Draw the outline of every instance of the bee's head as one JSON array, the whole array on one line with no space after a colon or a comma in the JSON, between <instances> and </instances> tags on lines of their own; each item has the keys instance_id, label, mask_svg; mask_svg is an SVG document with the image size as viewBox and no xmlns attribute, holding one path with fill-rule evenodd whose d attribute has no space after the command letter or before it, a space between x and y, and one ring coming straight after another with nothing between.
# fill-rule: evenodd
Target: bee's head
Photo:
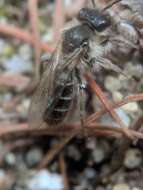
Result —
<instances>
[{"instance_id":1,"label":"bee's head","mask_svg":"<svg viewBox=\"0 0 143 190\"><path fill-rule=\"evenodd\" d=\"M97 32L101 32L103 31L111 25L111 21L109 16L105 14L105 10L111 7L118 2L122 1L120 0L116 0L111 3L104 8L103 10L99 11L95 9L95 4L93 0L92 1L92 3L94 7L93 9L89 8L83 8L79 11L78 18L81 22L87 23L89 26L90 27L94 30L99 31Z\"/></svg>"}]
</instances>

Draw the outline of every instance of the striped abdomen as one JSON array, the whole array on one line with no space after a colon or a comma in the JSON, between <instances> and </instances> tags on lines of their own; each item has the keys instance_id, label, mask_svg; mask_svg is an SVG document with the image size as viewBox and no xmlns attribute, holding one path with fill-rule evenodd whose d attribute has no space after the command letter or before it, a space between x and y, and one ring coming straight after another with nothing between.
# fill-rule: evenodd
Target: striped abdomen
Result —
<instances>
[{"instance_id":1,"label":"striped abdomen","mask_svg":"<svg viewBox=\"0 0 143 190\"><path fill-rule=\"evenodd\" d=\"M52 99L50 104L46 110L43 116L44 121L48 124L51 125L58 125L62 123L70 109L73 102L74 84L71 76L70 78L66 83L58 85L56 89L55 96L53 97L56 97ZM59 93L61 95L56 95ZM58 92L61 91L60 93Z\"/></svg>"}]
</instances>

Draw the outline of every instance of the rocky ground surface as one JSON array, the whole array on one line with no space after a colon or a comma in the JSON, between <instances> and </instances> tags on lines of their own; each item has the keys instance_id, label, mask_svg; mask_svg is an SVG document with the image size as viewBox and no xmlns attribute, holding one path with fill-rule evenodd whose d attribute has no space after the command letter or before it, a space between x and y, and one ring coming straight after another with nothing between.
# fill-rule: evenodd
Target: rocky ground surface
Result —
<instances>
[{"instance_id":1,"label":"rocky ground surface","mask_svg":"<svg viewBox=\"0 0 143 190\"><path fill-rule=\"evenodd\" d=\"M69 185L69 189L80 190L143 190L143 141L141 140L131 143L127 141L123 145L120 139L100 137L96 138L75 138L64 148L62 159L66 168L66 178L61 171L61 160L58 155L47 167L38 171L38 166L47 152L54 144L60 140L53 137L39 137L31 141L30 137L27 137L22 140L9 140L9 138L0 141L0 190L60 190L64 189L65 178ZM0 35L0 78L6 75L23 76L25 80L31 80L34 72L34 59L33 48L29 45L17 39ZM128 95L143 91L143 66L142 62L135 63L129 62L123 66L124 71L130 74L135 79L132 81L120 75L108 72L102 72L100 76L102 79L101 85L110 99L115 101L120 100L126 95ZM14 87L0 85L0 126L7 124L13 124L27 122L28 114L28 109L30 102L30 97L24 94L20 95L21 85L20 83ZM27 1L0 0L0 24L10 24L14 26L19 26L23 28L30 28L27 19ZM39 25L42 40L46 42L52 38L52 30L51 15L54 9L54 1L43 1L39 2ZM116 111L128 126L143 112L143 104L134 102L122 107ZM101 121L112 125L113 121L107 114ZM125 144L130 144L123 152ZM70 2L66 1L68 7Z\"/></svg>"}]
</instances>

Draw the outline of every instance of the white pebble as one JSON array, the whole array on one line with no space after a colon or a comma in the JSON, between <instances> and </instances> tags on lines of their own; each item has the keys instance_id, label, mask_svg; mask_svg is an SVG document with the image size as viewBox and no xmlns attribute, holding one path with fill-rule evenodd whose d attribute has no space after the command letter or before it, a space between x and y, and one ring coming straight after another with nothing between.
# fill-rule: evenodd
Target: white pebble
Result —
<instances>
[{"instance_id":1,"label":"white pebble","mask_svg":"<svg viewBox=\"0 0 143 190\"><path fill-rule=\"evenodd\" d=\"M64 188L63 178L59 175L57 174L53 174L49 172L46 170L42 170L40 171L34 176L29 180L28 187L29 190L63 190Z\"/></svg>"},{"instance_id":2,"label":"white pebble","mask_svg":"<svg viewBox=\"0 0 143 190\"><path fill-rule=\"evenodd\" d=\"M130 74L130 76L134 76L138 78L142 77L143 72L143 68L142 64L134 64L131 62L130 62L126 65L125 70L125 72Z\"/></svg>"},{"instance_id":3,"label":"white pebble","mask_svg":"<svg viewBox=\"0 0 143 190\"><path fill-rule=\"evenodd\" d=\"M105 159L105 155L106 153L103 147L96 147L95 151L94 149L92 156L93 154L93 159L95 163L100 163Z\"/></svg>"},{"instance_id":4,"label":"white pebble","mask_svg":"<svg viewBox=\"0 0 143 190\"><path fill-rule=\"evenodd\" d=\"M112 92L116 91L120 89L121 89L122 85L120 81L117 77L109 76L107 76L105 81L105 85L106 89Z\"/></svg>"},{"instance_id":5,"label":"white pebble","mask_svg":"<svg viewBox=\"0 0 143 190\"><path fill-rule=\"evenodd\" d=\"M129 149L126 153L124 161L125 168L126 167L130 169L134 169L140 167L142 161L142 157L141 152L137 149Z\"/></svg>"},{"instance_id":6,"label":"white pebble","mask_svg":"<svg viewBox=\"0 0 143 190\"><path fill-rule=\"evenodd\" d=\"M114 186L113 189L114 190L130 190L129 186L126 184L118 184Z\"/></svg>"},{"instance_id":7,"label":"white pebble","mask_svg":"<svg viewBox=\"0 0 143 190\"><path fill-rule=\"evenodd\" d=\"M123 95L118 91L114 91L116 92L113 92L112 96L114 101L119 101L123 99Z\"/></svg>"},{"instance_id":8,"label":"white pebble","mask_svg":"<svg viewBox=\"0 0 143 190\"><path fill-rule=\"evenodd\" d=\"M137 103L136 102L132 102L130 103L129 103L121 107L126 111L129 112L137 112L139 109L139 107Z\"/></svg>"},{"instance_id":9,"label":"white pebble","mask_svg":"<svg viewBox=\"0 0 143 190\"><path fill-rule=\"evenodd\" d=\"M11 166L15 165L16 161L16 159L15 155L11 152L9 152L5 157L5 161L7 164Z\"/></svg>"}]
</instances>

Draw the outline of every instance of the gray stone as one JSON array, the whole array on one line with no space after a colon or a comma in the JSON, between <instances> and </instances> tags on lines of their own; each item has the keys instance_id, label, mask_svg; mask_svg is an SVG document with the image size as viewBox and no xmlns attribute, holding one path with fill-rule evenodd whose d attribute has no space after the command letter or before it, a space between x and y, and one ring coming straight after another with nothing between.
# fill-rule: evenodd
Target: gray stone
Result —
<instances>
[{"instance_id":1,"label":"gray stone","mask_svg":"<svg viewBox=\"0 0 143 190\"><path fill-rule=\"evenodd\" d=\"M96 178L96 173L94 169L92 168L86 168L84 171L84 176L88 179Z\"/></svg>"},{"instance_id":2,"label":"gray stone","mask_svg":"<svg viewBox=\"0 0 143 190\"><path fill-rule=\"evenodd\" d=\"M96 163L100 163L105 159L106 153L103 147L101 146L100 146L96 147L96 148L93 152L92 154L94 162Z\"/></svg>"},{"instance_id":3,"label":"gray stone","mask_svg":"<svg viewBox=\"0 0 143 190\"><path fill-rule=\"evenodd\" d=\"M128 72L130 76L134 76L140 79L141 76L142 78L143 72L143 66L140 64L135 64L131 62L130 61L127 65L126 63L125 71L127 74Z\"/></svg>"},{"instance_id":4,"label":"gray stone","mask_svg":"<svg viewBox=\"0 0 143 190\"><path fill-rule=\"evenodd\" d=\"M78 161L79 160L81 159L81 155L79 150L77 149L78 148L72 145L71 144L68 148L68 153L67 153L69 157L73 158L73 159Z\"/></svg>"},{"instance_id":5,"label":"gray stone","mask_svg":"<svg viewBox=\"0 0 143 190\"><path fill-rule=\"evenodd\" d=\"M7 154L6 153L5 159L4 159L7 165L8 164L10 166L14 166L16 163L16 158L14 153L10 152Z\"/></svg>"},{"instance_id":6,"label":"gray stone","mask_svg":"<svg viewBox=\"0 0 143 190\"><path fill-rule=\"evenodd\" d=\"M110 91L111 92L116 91L121 89L122 85L120 81L117 77L109 76L107 76L105 80L105 85L106 89Z\"/></svg>"},{"instance_id":7,"label":"gray stone","mask_svg":"<svg viewBox=\"0 0 143 190\"><path fill-rule=\"evenodd\" d=\"M36 148L32 148L34 149L29 150L26 155L26 162L29 167L33 167L34 166L40 162L43 156L43 154L41 150L42 149Z\"/></svg>"},{"instance_id":8,"label":"gray stone","mask_svg":"<svg viewBox=\"0 0 143 190\"><path fill-rule=\"evenodd\" d=\"M134 169L140 167L140 166L142 162L142 156L141 152L137 149L131 149L127 150L124 161L124 166L129 169Z\"/></svg>"},{"instance_id":9,"label":"gray stone","mask_svg":"<svg viewBox=\"0 0 143 190\"><path fill-rule=\"evenodd\" d=\"M32 67L30 63L29 61L29 63L23 59L23 58L18 55L14 55L13 57L7 60L3 63L3 67L9 72L14 73L31 73L32 71Z\"/></svg>"}]
</instances>

